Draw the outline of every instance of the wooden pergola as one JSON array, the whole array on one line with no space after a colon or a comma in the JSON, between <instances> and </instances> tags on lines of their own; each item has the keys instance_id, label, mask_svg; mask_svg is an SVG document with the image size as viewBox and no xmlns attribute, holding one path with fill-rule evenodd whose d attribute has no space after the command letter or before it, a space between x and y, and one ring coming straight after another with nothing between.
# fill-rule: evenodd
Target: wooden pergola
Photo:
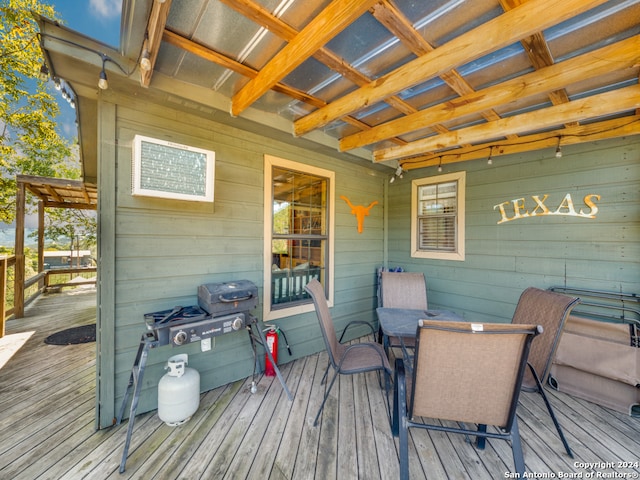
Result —
<instances>
[{"instance_id":1,"label":"wooden pergola","mask_svg":"<svg viewBox=\"0 0 640 480\"><path fill-rule=\"evenodd\" d=\"M14 305L14 318L22 318L24 314L25 268L24 245L24 235L26 204L26 192L28 191L38 198L38 273L42 272L44 268L44 216L45 208L67 208L87 210L97 210L97 187L78 180L52 178L24 175L19 175L15 178L17 182L16 205L15 262Z\"/></svg>"}]
</instances>

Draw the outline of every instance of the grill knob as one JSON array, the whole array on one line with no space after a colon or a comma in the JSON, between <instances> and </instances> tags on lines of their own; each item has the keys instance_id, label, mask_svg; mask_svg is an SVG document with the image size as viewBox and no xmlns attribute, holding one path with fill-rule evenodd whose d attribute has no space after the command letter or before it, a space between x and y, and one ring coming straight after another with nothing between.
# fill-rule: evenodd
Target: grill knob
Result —
<instances>
[{"instance_id":1,"label":"grill knob","mask_svg":"<svg viewBox=\"0 0 640 480\"><path fill-rule=\"evenodd\" d=\"M176 345L180 345L184 344L187 340L187 333L181 330L174 337L174 342Z\"/></svg>"},{"instance_id":2,"label":"grill knob","mask_svg":"<svg viewBox=\"0 0 640 480\"><path fill-rule=\"evenodd\" d=\"M232 328L237 331L243 327L243 322L241 318L240 317L236 317L233 321L232 324Z\"/></svg>"}]
</instances>

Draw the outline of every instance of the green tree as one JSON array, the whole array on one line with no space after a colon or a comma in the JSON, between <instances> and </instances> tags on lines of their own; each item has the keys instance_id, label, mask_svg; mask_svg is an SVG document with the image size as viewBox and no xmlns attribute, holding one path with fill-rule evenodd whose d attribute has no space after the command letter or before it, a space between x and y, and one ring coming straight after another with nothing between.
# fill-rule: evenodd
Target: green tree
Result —
<instances>
[{"instance_id":1,"label":"green tree","mask_svg":"<svg viewBox=\"0 0 640 480\"><path fill-rule=\"evenodd\" d=\"M69 161L71 154L70 144L58 131L56 119L59 113L59 108L48 81L39 78L43 59L39 41L38 25L31 12L59 21L58 15L52 6L36 0L0 0L0 206L0 222L10 223L15 218L16 174L26 174L52 177L79 178L79 168L70 166Z\"/></svg>"},{"instance_id":2,"label":"green tree","mask_svg":"<svg viewBox=\"0 0 640 480\"><path fill-rule=\"evenodd\" d=\"M15 219L16 174L22 174L75 179L80 178L80 172L77 149L72 149L70 143L59 133L57 121L59 108L51 82L40 75L43 62L38 25L32 12L62 22L52 6L37 0L0 0L0 119L0 222L9 223ZM45 237L56 242L62 233L71 241L80 234L89 248L96 243L96 226L95 217L84 212L64 209L48 209L46 217Z\"/></svg>"}]
</instances>

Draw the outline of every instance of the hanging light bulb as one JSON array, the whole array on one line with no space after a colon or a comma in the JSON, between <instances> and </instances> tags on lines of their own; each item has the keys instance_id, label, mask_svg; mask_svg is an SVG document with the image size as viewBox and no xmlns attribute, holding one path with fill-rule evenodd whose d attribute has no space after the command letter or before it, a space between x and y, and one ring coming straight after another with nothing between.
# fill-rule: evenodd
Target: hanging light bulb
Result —
<instances>
[{"instance_id":1,"label":"hanging light bulb","mask_svg":"<svg viewBox=\"0 0 640 480\"><path fill-rule=\"evenodd\" d=\"M555 156L556 158L560 158L562 157L561 142L561 137L558 137L558 142L557 147L555 152Z\"/></svg>"},{"instance_id":2,"label":"hanging light bulb","mask_svg":"<svg viewBox=\"0 0 640 480\"><path fill-rule=\"evenodd\" d=\"M151 70L151 67L150 54L146 46L144 50L143 50L140 62L140 67L143 71L147 72Z\"/></svg>"},{"instance_id":3,"label":"hanging light bulb","mask_svg":"<svg viewBox=\"0 0 640 480\"><path fill-rule=\"evenodd\" d=\"M39 75L39 79L44 82L48 80L49 76L49 71L47 66L43 63L41 67L40 68Z\"/></svg>"},{"instance_id":4,"label":"hanging light bulb","mask_svg":"<svg viewBox=\"0 0 640 480\"><path fill-rule=\"evenodd\" d=\"M148 38L148 33L145 32L145 36L143 44L143 48L140 61L140 68L145 72L150 71L152 67L150 59L150 54L148 46L149 41Z\"/></svg>"},{"instance_id":5,"label":"hanging light bulb","mask_svg":"<svg viewBox=\"0 0 640 480\"><path fill-rule=\"evenodd\" d=\"M442 172L442 157L439 157L439 159L438 172Z\"/></svg>"},{"instance_id":6,"label":"hanging light bulb","mask_svg":"<svg viewBox=\"0 0 640 480\"><path fill-rule=\"evenodd\" d=\"M100 73L99 79L98 86L100 89L104 90L108 89L108 84L106 72L104 68L104 64L103 62L103 67Z\"/></svg>"},{"instance_id":7,"label":"hanging light bulb","mask_svg":"<svg viewBox=\"0 0 640 480\"><path fill-rule=\"evenodd\" d=\"M61 84L60 79L56 78L54 80L54 88L59 91L61 88Z\"/></svg>"},{"instance_id":8,"label":"hanging light bulb","mask_svg":"<svg viewBox=\"0 0 640 480\"><path fill-rule=\"evenodd\" d=\"M491 146L489 155L487 161L488 166L493 164L492 155L492 150L493 146L492 148Z\"/></svg>"}]
</instances>

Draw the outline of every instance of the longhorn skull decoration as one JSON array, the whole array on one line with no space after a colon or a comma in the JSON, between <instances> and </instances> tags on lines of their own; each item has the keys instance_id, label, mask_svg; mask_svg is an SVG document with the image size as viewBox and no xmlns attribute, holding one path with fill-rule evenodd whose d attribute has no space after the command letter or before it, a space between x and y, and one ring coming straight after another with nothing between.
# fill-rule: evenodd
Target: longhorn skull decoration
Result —
<instances>
[{"instance_id":1,"label":"longhorn skull decoration","mask_svg":"<svg viewBox=\"0 0 640 480\"><path fill-rule=\"evenodd\" d=\"M348 205L351 209L351 213L356 216L358 225L357 227L358 233L362 233L363 229L364 217L369 216L369 212L372 207L379 202L377 201L372 202L367 208L361 205L354 206L346 196L340 196Z\"/></svg>"}]
</instances>

